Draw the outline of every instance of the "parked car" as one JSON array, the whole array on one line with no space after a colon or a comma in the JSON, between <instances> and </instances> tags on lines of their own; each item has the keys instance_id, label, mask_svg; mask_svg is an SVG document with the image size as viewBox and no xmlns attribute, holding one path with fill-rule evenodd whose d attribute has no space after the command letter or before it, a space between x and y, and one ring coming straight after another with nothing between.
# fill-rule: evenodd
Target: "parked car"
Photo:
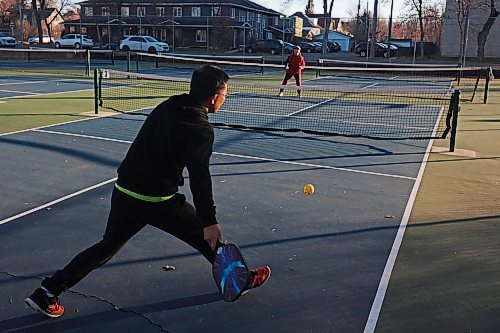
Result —
<instances>
[{"instance_id":1,"label":"parked car","mask_svg":"<svg viewBox=\"0 0 500 333\"><path fill-rule=\"evenodd\" d=\"M119 45L121 44L117 41L112 41L103 45L103 48L107 50L119 50Z\"/></svg>"},{"instance_id":2,"label":"parked car","mask_svg":"<svg viewBox=\"0 0 500 333\"><path fill-rule=\"evenodd\" d=\"M376 43L375 46L375 56L381 56L385 57L387 56L387 52L390 52L390 56L392 57L396 55L397 50L398 49L391 46L390 51L388 51L389 49L387 45L383 43ZM359 56L363 57L367 56L367 42L363 42L356 45L354 50L356 54L361 55ZM368 49L368 55L370 51Z\"/></svg>"},{"instance_id":3,"label":"parked car","mask_svg":"<svg viewBox=\"0 0 500 333\"><path fill-rule=\"evenodd\" d=\"M293 53L293 49L295 45L287 42L283 42L283 47L284 51L286 54L290 54Z\"/></svg>"},{"instance_id":4,"label":"parked car","mask_svg":"<svg viewBox=\"0 0 500 333\"><path fill-rule=\"evenodd\" d=\"M15 47L16 45L16 39L7 35L2 33L1 35L0 33L0 47Z\"/></svg>"},{"instance_id":5,"label":"parked car","mask_svg":"<svg viewBox=\"0 0 500 333\"><path fill-rule=\"evenodd\" d=\"M339 52L341 51L341 47L340 43L336 42L334 42L328 41L329 48L329 52Z\"/></svg>"},{"instance_id":6,"label":"parked car","mask_svg":"<svg viewBox=\"0 0 500 333\"><path fill-rule=\"evenodd\" d=\"M94 45L93 41L91 37L87 35L75 34L68 34L66 35L65 35L59 39L55 40L54 44L55 48L69 47L78 49L83 48L90 48Z\"/></svg>"},{"instance_id":7,"label":"parked car","mask_svg":"<svg viewBox=\"0 0 500 333\"><path fill-rule=\"evenodd\" d=\"M42 38L42 44L49 44L53 42L54 40L53 38L48 35L43 35ZM28 43L31 44L39 44L39 36L36 36L28 38Z\"/></svg>"},{"instance_id":8,"label":"parked car","mask_svg":"<svg viewBox=\"0 0 500 333\"><path fill-rule=\"evenodd\" d=\"M301 47L301 52L305 52L309 53L314 52L321 52L322 46L308 42L301 42L299 46Z\"/></svg>"},{"instance_id":9,"label":"parked car","mask_svg":"<svg viewBox=\"0 0 500 333\"><path fill-rule=\"evenodd\" d=\"M278 39L274 40L270 39L268 40L258 40L253 44L247 46L246 48L246 52L250 53L257 52L264 52L272 54L281 54L283 45L283 41Z\"/></svg>"},{"instance_id":10,"label":"parked car","mask_svg":"<svg viewBox=\"0 0 500 333\"><path fill-rule=\"evenodd\" d=\"M159 53L165 53L169 51L169 46L166 42L161 42L150 36L145 36L129 35L120 41L119 49L125 52L132 51L146 52L154 54Z\"/></svg>"}]
</instances>

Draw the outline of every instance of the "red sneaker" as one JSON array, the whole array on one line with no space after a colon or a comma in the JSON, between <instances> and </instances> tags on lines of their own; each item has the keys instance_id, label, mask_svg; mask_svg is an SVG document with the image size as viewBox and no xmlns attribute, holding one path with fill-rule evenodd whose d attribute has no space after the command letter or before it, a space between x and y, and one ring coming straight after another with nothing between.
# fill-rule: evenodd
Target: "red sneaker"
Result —
<instances>
[{"instance_id":1,"label":"red sneaker","mask_svg":"<svg viewBox=\"0 0 500 333\"><path fill-rule=\"evenodd\" d=\"M259 268L258 268L251 271L251 278L250 283L247 289L251 289L256 288L264 284L269 278L271 274L271 270L269 266L264 266Z\"/></svg>"},{"instance_id":2,"label":"red sneaker","mask_svg":"<svg viewBox=\"0 0 500 333\"><path fill-rule=\"evenodd\" d=\"M34 310L53 318L61 316L64 312L64 307L60 303L58 297L56 296L49 298L43 289L37 288L29 297L25 299L25 302Z\"/></svg>"}]
</instances>

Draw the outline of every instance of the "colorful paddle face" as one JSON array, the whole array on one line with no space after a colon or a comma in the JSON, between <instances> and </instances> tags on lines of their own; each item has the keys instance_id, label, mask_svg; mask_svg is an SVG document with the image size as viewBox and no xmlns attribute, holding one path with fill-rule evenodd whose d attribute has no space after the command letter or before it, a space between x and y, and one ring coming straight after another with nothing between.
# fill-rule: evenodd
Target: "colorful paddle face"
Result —
<instances>
[{"instance_id":1,"label":"colorful paddle face","mask_svg":"<svg viewBox=\"0 0 500 333\"><path fill-rule=\"evenodd\" d=\"M227 243L218 245L212 270L213 276L218 288L222 295L224 300L230 302L234 301L244 292L250 281L250 272L237 246L231 243Z\"/></svg>"}]
</instances>

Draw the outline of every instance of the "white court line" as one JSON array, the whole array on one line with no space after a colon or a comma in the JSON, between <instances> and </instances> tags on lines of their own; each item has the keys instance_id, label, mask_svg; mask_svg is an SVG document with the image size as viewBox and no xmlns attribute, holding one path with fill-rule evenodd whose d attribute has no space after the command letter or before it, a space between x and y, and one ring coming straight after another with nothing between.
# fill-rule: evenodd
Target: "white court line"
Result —
<instances>
[{"instance_id":1,"label":"white court line","mask_svg":"<svg viewBox=\"0 0 500 333\"><path fill-rule=\"evenodd\" d=\"M94 139L98 140L115 142L131 144L133 142L131 141L108 138L104 137L94 136L80 134L68 133L64 132L52 131L39 129L35 129L31 131L38 132L52 134L62 135L69 136L80 137Z\"/></svg>"},{"instance_id":2,"label":"white court line","mask_svg":"<svg viewBox=\"0 0 500 333\"><path fill-rule=\"evenodd\" d=\"M333 101L336 98L333 98L326 100L322 102L314 104L308 107L304 108L301 109L291 113L290 113L285 116L292 116L296 114L312 108L315 107L319 106L326 103Z\"/></svg>"},{"instance_id":3,"label":"white court line","mask_svg":"<svg viewBox=\"0 0 500 333\"><path fill-rule=\"evenodd\" d=\"M373 87L379 84L377 83L373 83L373 84L362 87L361 90L367 89L368 88Z\"/></svg>"},{"instance_id":4,"label":"white court line","mask_svg":"<svg viewBox=\"0 0 500 333\"><path fill-rule=\"evenodd\" d=\"M381 310L390 279L399 251L412 209L415 202L417 193L421 183L434 140L435 139L430 139L416 179L411 192L401 221L382 275L366 324L363 333L374 333ZM437 130L444 108L441 108L441 111L436 121L433 131L433 137Z\"/></svg>"},{"instance_id":5,"label":"white court line","mask_svg":"<svg viewBox=\"0 0 500 333\"><path fill-rule=\"evenodd\" d=\"M38 95L38 93L27 92L23 92L16 90L8 90L0 89L0 92L4 92L13 93L29 95ZM18 96L14 96L11 98L20 97ZM27 96L23 96L21 97L25 97Z\"/></svg>"},{"instance_id":6,"label":"white court line","mask_svg":"<svg viewBox=\"0 0 500 333\"><path fill-rule=\"evenodd\" d=\"M417 178L405 176L373 172L359 170L346 168L328 166L324 165L306 163L283 160L274 159L254 156L234 154L215 152L212 153L215 155L228 156L232 157L236 157L246 159L266 161L292 165L305 166L313 168L317 168L335 170L357 173L379 176L397 178L410 180L414 180ZM52 131L40 130L32 130L38 132L42 132L50 134L69 136L83 137L92 139L110 141L125 143L132 143L132 141L120 140L106 138L94 136Z\"/></svg>"},{"instance_id":7,"label":"white court line","mask_svg":"<svg viewBox=\"0 0 500 333\"><path fill-rule=\"evenodd\" d=\"M35 212L54 205L68 199L87 192L113 182L116 181L117 177L113 178L105 181L86 188L70 194L37 207L32 209L10 217L2 220L0 220L0 225L1 225L14 220L25 216Z\"/></svg>"},{"instance_id":8,"label":"white court line","mask_svg":"<svg viewBox=\"0 0 500 333\"><path fill-rule=\"evenodd\" d=\"M45 83L50 81L25 81L23 82L6 83L4 83L0 84L0 86L7 85L11 86L12 85L21 85L25 84L40 83Z\"/></svg>"},{"instance_id":9,"label":"white court line","mask_svg":"<svg viewBox=\"0 0 500 333\"><path fill-rule=\"evenodd\" d=\"M94 87L89 89L73 90L56 92L50 93L29 93L32 94L33 96L38 95L51 95L58 94L71 93L87 91L94 91ZM25 98L27 97L23 95L21 96L4 97L0 97L0 101L2 99L14 99ZM19 93L19 91L12 91L15 92Z\"/></svg>"}]
</instances>

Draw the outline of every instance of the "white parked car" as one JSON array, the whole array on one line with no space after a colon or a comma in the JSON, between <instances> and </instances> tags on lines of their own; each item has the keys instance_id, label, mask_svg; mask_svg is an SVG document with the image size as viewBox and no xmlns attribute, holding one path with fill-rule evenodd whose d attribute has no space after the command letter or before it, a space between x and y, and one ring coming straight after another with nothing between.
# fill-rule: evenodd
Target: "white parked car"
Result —
<instances>
[{"instance_id":1,"label":"white parked car","mask_svg":"<svg viewBox=\"0 0 500 333\"><path fill-rule=\"evenodd\" d=\"M42 44L49 44L53 42L54 41L53 38L47 35L43 35L42 38ZM38 44L39 42L39 36L29 37L28 42L30 44Z\"/></svg>"},{"instance_id":2,"label":"white parked car","mask_svg":"<svg viewBox=\"0 0 500 333\"><path fill-rule=\"evenodd\" d=\"M169 51L169 46L167 43L161 42L152 37L148 36L142 36L130 35L121 40L119 48L123 51L127 52L128 51L139 51L151 53L165 53Z\"/></svg>"},{"instance_id":3,"label":"white parked car","mask_svg":"<svg viewBox=\"0 0 500 333\"><path fill-rule=\"evenodd\" d=\"M15 47L16 45L16 39L12 37L1 34L0 35L0 47Z\"/></svg>"},{"instance_id":4,"label":"white parked car","mask_svg":"<svg viewBox=\"0 0 500 333\"><path fill-rule=\"evenodd\" d=\"M59 39L55 40L54 44L55 48L68 47L79 49L82 48L90 48L94 46L94 45L93 41L91 37L87 35L73 34L67 34Z\"/></svg>"}]
</instances>

